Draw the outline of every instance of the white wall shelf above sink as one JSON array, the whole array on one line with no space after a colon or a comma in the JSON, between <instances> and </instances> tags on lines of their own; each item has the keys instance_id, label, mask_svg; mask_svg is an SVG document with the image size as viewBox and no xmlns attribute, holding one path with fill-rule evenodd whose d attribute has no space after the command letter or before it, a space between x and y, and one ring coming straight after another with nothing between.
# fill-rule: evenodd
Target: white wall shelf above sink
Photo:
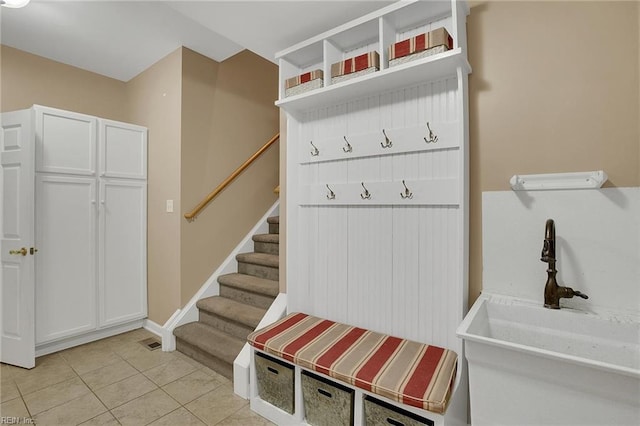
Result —
<instances>
[{"instance_id":1,"label":"white wall shelf above sink","mask_svg":"<svg viewBox=\"0 0 640 426\"><path fill-rule=\"evenodd\" d=\"M548 174L514 175L510 180L511 188L515 191L540 190L582 189L596 189L601 187L608 178L607 174L603 170L597 171L564 173Z\"/></svg>"},{"instance_id":2,"label":"white wall shelf above sink","mask_svg":"<svg viewBox=\"0 0 640 426\"><path fill-rule=\"evenodd\" d=\"M375 72L370 74L297 95L282 99L276 102L277 106L284 108L289 112L294 113L301 112L313 107L326 106L343 102L367 95L372 92L391 90L426 81L432 81L443 77L456 75L459 66L465 74L471 73L471 68L461 48L457 48L446 52Z\"/></svg>"}]
</instances>

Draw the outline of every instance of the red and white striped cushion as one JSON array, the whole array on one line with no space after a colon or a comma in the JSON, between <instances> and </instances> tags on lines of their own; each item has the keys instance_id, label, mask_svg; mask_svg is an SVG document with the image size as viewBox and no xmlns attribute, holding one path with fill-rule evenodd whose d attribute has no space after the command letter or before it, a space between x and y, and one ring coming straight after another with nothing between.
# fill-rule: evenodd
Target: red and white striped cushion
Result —
<instances>
[{"instance_id":1,"label":"red and white striped cushion","mask_svg":"<svg viewBox=\"0 0 640 426\"><path fill-rule=\"evenodd\" d=\"M315 317L302 313L293 313L264 328L251 333L248 337L249 343L256 348L307 368L402 403L438 413L445 412L456 374L457 356L455 352L435 346L427 345Z\"/></svg>"}]
</instances>

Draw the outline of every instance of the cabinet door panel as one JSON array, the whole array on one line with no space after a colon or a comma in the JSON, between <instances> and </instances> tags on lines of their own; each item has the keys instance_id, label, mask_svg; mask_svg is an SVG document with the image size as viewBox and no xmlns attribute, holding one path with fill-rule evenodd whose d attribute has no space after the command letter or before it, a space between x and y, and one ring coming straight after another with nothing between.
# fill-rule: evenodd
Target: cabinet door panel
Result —
<instances>
[{"instance_id":1,"label":"cabinet door panel","mask_svg":"<svg viewBox=\"0 0 640 426\"><path fill-rule=\"evenodd\" d=\"M92 330L96 328L96 253L95 249L96 233L96 209L95 204L96 186L95 179L91 178L39 175L36 179L36 245L39 250L36 259L36 343L42 343Z\"/></svg>"},{"instance_id":2,"label":"cabinet door panel","mask_svg":"<svg viewBox=\"0 0 640 426\"><path fill-rule=\"evenodd\" d=\"M100 190L101 197L99 252L100 326L106 326L129 320L145 317L147 312L146 297L146 183L137 181L103 180Z\"/></svg>"},{"instance_id":3,"label":"cabinet door panel","mask_svg":"<svg viewBox=\"0 0 640 426\"><path fill-rule=\"evenodd\" d=\"M147 129L142 127L128 124L105 120L100 120L101 147L100 168L101 176L108 177L146 179L147 161Z\"/></svg>"},{"instance_id":4,"label":"cabinet door panel","mask_svg":"<svg viewBox=\"0 0 640 426\"><path fill-rule=\"evenodd\" d=\"M36 171L41 172L83 175L95 175L96 153L97 119L89 116L45 107L36 107Z\"/></svg>"}]
</instances>

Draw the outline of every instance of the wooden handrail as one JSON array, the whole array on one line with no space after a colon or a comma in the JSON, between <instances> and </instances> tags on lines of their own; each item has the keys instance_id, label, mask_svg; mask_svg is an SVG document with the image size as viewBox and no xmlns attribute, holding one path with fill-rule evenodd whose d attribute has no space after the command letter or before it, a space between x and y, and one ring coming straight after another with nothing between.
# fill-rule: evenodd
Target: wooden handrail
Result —
<instances>
[{"instance_id":1,"label":"wooden handrail","mask_svg":"<svg viewBox=\"0 0 640 426\"><path fill-rule=\"evenodd\" d=\"M280 138L280 134L278 133L267 142L219 185L202 200L191 212L184 214L184 217L188 220L192 220L224 189L254 161L276 141Z\"/></svg>"}]
</instances>

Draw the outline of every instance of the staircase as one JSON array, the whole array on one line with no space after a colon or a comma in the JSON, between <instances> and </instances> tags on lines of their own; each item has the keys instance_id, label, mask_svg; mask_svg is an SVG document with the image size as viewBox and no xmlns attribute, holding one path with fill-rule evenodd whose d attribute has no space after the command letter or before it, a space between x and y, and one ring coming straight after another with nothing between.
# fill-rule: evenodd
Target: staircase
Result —
<instances>
[{"instance_id":1,"label":"staircase","mask_svg":"<svg viewBox=\"0 0 640 426\"><path fill-rule=\"evenodd\" d=\"M279 292L279 255L279 217L271 217L267 219L270 233L253 235L254 252L238 254L236 258L238 265L238 272L220 276L218 280L220 287L220 295L199 300L196 305L199 311L199 320L176 328L174 332L176 339L176 349L228 378L233 380L233 363L246 341L247 335L255 329Z\"/></svg>"}]
</instances>

